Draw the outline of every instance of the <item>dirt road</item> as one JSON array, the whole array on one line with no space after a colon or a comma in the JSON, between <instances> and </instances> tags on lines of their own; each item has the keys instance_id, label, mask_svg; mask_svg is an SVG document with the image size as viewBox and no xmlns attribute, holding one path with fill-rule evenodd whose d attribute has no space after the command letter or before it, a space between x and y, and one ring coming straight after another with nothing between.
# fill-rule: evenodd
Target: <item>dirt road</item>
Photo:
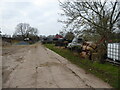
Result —
<instances>
[{"instance_id":1,"label":"dirt road","mask_svg":"<svg viewBox=\"0 0 120 90\"><path fill-rule=\"evenodd\" d=\"M3 48L3 88L110 88L110 86L106 83L92 75L88 73L87 73L82 69L70 63L69 61L50 50L46 48L40 44L35 44L37 45L27 46L14 46L6 48Z\"/></svg>"}]
</instances>

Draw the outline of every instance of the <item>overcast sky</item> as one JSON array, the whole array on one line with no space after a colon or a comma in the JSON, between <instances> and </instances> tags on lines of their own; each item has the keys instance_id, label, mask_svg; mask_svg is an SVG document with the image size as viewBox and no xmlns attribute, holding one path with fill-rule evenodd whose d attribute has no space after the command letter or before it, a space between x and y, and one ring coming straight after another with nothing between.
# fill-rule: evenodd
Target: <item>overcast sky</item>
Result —
<instances>
[{"instance_id":1,"label":"overcast sky","mask_svg":"<svg viewBox=\"0 0 120 90\"><path fill-rule=\"evenodd\" d=\"M15 28L17 24L22 23L28 23L33 27L34 27L38 28L39 32L39 35L48 35L53 34L51 35L58 33L62 28L62 24L57 22L57 21L61 16L57 13L60 13L60 9L58 0L3 0L1 1L0 2L0 26L2 33L5 33L11 35L15 32Z\"/></svg>"}]
</instances>

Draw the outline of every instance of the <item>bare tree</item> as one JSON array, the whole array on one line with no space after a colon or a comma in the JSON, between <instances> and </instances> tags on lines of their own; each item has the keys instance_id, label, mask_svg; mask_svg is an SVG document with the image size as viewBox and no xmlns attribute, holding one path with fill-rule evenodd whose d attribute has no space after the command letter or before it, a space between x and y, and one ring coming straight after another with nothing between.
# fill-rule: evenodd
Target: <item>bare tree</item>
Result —
<instances>
[{"instance_id":1,"label":"bare tree","mask_svg":"<svg viewBox=\"0 0 120 90\"><path fill-rule=\"evenodd\" d=\"M38 32L38 29L33 27L30 27L27 32L27 34L31 35L36 36Z\"/></svg>"},{"instance_id":2,"label":"bare tree","mask_svg":"<svg viewBox=\"0 0 120 90\"><path fill-rule=\"evenodd\" d=\"M14 36L18 36L16 35L22 36L23 41L25 38L28 38L32 36L36 36L38 32L38 29L30 26L29 24L25 23L19 23L16 27L16 32L15 30Z\"/></svg>"},{"instance_id":3,"label":"bare tree","mask_svg":"<svg viewBox=\"0 0 120 90\"><path fill-rule=\"evenodd\" d=\"M64 12L64 13L60 15L65 16L67 17L65 21L60 21L62 22L67 26L65 27L70 27L75 30L90 30L88 31L96 34L98 34L102 37L100 38L106 38L106 41L104 43L106 46L106 42L109 38L110 40L111 35L114 31L115 30L114 28L117 23L120 19L119 18L120 14L120 10L118 8L117 10L118 2L117 0L114 2L106 1L106 0L103 2L99 1L99 2L90 1L92 2L81 2L77 0L69 0L65 2L64 3L60 2L60 5L62 9Z\"/></svg>"},{"instance_id":4,"label":"bare tree","mask_svg":"<svg viewBox=\"0 0 120 90\"><path fill-rule=\"evenodd\" d=\"M16 30L14 34L15 36L18 35L22 36L22 39L25 39L28 31L30 29L30 25L26 23L20 23L16 26Z\"/></svg>"}]
</instances>

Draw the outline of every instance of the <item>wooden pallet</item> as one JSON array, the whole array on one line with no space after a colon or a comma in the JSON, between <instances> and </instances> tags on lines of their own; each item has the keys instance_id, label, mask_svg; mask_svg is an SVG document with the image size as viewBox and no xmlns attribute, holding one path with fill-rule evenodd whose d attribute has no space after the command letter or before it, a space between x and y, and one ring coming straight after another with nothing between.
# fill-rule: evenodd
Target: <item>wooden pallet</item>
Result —
<instances>
[{"instance_id":1,"label":"wooden pallet","mask_svg":"<svg viewBox=\"0 0 120 90\"><path fill-rule=\"evenodd\" d=\"M106 61L116 65L119 66L120 66L120 62L115 61L108 59L106 59Z\"/></svg>"}]
</instances>

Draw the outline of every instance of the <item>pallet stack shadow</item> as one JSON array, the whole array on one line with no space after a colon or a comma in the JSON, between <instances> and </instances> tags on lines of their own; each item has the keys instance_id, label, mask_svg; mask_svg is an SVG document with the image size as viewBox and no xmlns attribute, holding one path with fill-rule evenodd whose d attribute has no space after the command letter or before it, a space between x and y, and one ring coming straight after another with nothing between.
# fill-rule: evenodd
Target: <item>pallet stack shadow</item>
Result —
<instances>
[{"instance_id":1,"label":"pallet stack shadow","mask_svg":"<svg viewBox=\"0 0 120 90\"><path fill-rule=\"evenodd\" d=\"M107 49L107 57L110 59L114 61L116 61L120 62L120 43L109 43Z\"/></svg>"}]
</instances>

